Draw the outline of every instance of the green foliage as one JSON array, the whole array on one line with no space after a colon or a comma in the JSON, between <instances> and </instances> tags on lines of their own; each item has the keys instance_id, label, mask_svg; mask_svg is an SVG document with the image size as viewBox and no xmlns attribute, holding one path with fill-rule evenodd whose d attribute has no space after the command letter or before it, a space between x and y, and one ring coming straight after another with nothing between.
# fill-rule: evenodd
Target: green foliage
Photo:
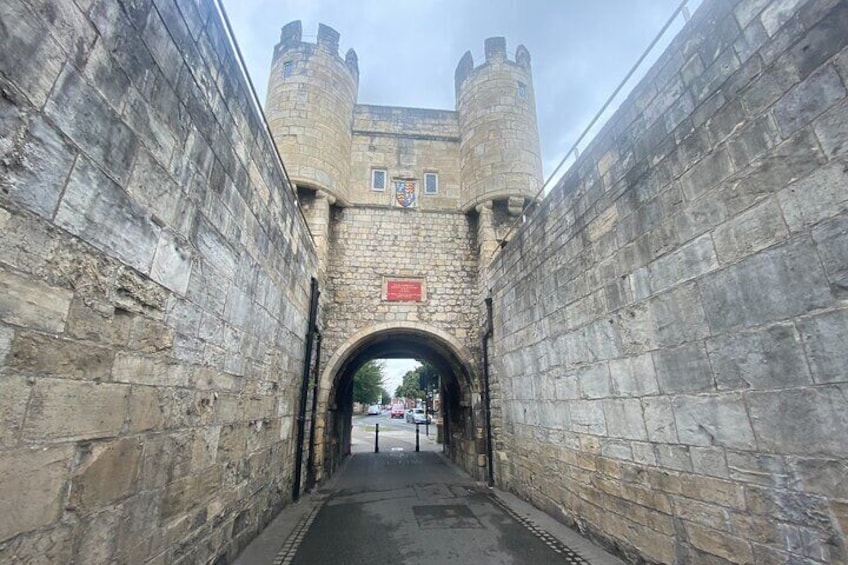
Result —
<instances>
[{"instance_id":1,"label":"green foliage","mask_svg":"<svg viewBox=\"0 0 848 565\"><path fill-rule=\"evenodd\" d=\"M381 391L381 404L384 405L388 405L391 401L391 396L389 392L386 388L382 388Z\"/></svg>"},{"instance_id":2,"label":"green foliage","mask_svg":"<svg viewBox=\"0 0 848 565\"><path fill-rule=\"evenodd\" d=\"M436 369L430 364L425 362L418 367L406 373L403 377L402 384L396 388L395 396L402 397L420 399L424 399L426 390L432 390L438 387L439 379L439 375Z\"/></svg>"},{"instance_id":3,"label":"green foliage","mask_svg":"<svg viewBox=\"0 0 848 565\"><path fill-rule=\"evenodd\" d=\"M373 360L364 364L357 372L354 376L353 385L353 401L363 404L377 404L381 399L383 388L383 364Z\"/></svg>"}]
</instances>

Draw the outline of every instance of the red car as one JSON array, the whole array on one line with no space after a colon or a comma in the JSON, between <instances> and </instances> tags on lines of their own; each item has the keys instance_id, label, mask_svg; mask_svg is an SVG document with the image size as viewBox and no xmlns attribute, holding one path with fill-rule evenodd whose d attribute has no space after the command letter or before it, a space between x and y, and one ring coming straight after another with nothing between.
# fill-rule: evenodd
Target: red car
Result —
<instances>
[{"instance_id":1,"label":"red car","mask_svg":"<svg viewBox=\"0 0 848 565\"><path fill-rule=\"evenodd\" d=\"M390 413L390 418L404 418L405 414L405 407L401 404L396 404L392 406Z\"/></svg>"}]
</instances>

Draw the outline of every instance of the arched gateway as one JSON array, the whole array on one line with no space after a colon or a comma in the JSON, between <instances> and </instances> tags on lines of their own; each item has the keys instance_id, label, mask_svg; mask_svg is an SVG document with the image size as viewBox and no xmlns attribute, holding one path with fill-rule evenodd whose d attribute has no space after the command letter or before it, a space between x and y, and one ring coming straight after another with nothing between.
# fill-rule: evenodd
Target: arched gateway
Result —
<instances>
[{"instance_id":1,"label":"arched gateway","mask_svg":"<svg viewBox=\"0 0 848 565\"><path fill-rule=\"evenodd\" d=\"M341 456L348 452L350 438L347 434L351 419L352 378L358 368L370 359L400 357L426 360L438 369L442 379L441 392L444 403L444 436L445 450L453 459L465 462L467 467L473 467L476 456L473 430L482 425L479 407L480 392L475 357L455 336L439 328L419 322L382 322L367 327L357 332L337 348L322 370L318 385L317 418L315 440L315 472L320 480L321 473L333 468Z\"/></svg>"}]
</instances>

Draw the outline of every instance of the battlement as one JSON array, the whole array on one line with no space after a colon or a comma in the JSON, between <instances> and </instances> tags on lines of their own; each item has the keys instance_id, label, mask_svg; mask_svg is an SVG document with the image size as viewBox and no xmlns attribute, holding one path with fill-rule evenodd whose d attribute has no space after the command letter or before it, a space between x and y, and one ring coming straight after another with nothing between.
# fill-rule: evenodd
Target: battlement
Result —
<instances>
[{"instance_id":1,"label":"battlement","mask_svg":"<svg viewBox=\"0 0 848 565\"><path fill-rule=\"evenodd\" d=\"M282 27L280 41L274 49L274 57L278 56L281 52L308 46L321 48L341 59L339 55L339 45L340 33L330 26L319 22L316 43L312 43L303 41L303 32L301 20L295 20ZM355 50L351 48L347 52L343 60L345 64L358 79L359 74L358 63L358 57Z\"/></svg>"},{"instance_id":2,"label":"battlement","mask_svg":"<svg viewBox=\"0 0 848 565\"><path fill-rule=\"evenodd\" d=\"M484 45L485 62L475 68L473 57L470 51L466 52L459 61L455 71L455 86L458 92L460 86L474 71L491 63L509 63L516 64L529 70L531 60L529 50L523 45L519 45L516 50L514 60L509 59L507 53L506 39L503 37L493 37L485 39Z\"/></svg>"}]
</instances>

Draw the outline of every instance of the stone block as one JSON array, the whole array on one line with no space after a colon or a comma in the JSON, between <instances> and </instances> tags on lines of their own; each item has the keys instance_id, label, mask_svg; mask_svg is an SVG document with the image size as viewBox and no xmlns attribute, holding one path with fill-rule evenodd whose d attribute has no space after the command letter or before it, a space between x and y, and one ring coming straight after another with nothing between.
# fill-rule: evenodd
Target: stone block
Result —
<instances>
[{"instance_id":1,"label":"stone block","mask_svg":"<svg viewBox=\"0 0 848 565\"><path fill-rule=\"evenodd\" d=\"M760 15L760 19L769 36L773 37L783 25L785 25L794 15L797 9L803 2L803 0L778 0L771 3L764 9Z\"/></svg>"},{"instance_id":2,"label":"stone block","mask_svg":"<svg viewBox=\"0 0 848 565\"><path fill-rule=\"evenodd\" d=\"M0 268L0 320L8 323L33 329L57 333L62 332L66 322L72 296L71 292L65 289L50 286L40 281L25 278Z\"/></svg>"},{"instance_id":3,"label":"stone block","mask_svg":"<svg viewBox=\"0 0 848 565\"><path fill-rule=\"evenodd\" d=\"M737 216L715 229L712 235L718 259L725 265L731 263L782 241L788 236L788 230L776 200L769 199Z\"/></svg>"},{"instance_id":4,"label":"stone block","mask_svg":"<svg viewBox=\"0 0 848 565\"><path fill-rule=\"evenodd\" d=\"M834 55L840 52L845 46L848 41L844 32L848 27L848 7L838 2L820 21L807 32L803 38L789 50L803 78L809 75L825 63Z\"/></svg>"},{"instance_id":5,"label":"stone block","mask_svg":"<svg viewBox=\"0 0 848 565\"><path fill-rule=\"evenodd\" d=\"M117 436L122 430L127 410L128 385L98 384L86 382L51 379L38 379L34 385L23 432L23 440L68 439L88 439Z\"/></svg>"},{"instance_id":6,"label":"stone block","mask_svg":"<svg viewBox=\"0 0 848 565\"><path fill-rule=\"evenodd\" d=\"M652 354L660 390L666 394L670 394L690 392L706 392L715 390L715 384L705 348L702 343L694 343L676 348L656 351Z\"/></svg>"},{"instance_id":7,"label":"stone block","mask_svg":"<svg viewBox=\"0 0 848 565\"><path fill-rule=\"evenodd\" d=\"M113 369L113 380L117 382L164 387L169 386L185 387L189 385L190 379L190 368L163 356L148 356L132 353L117 353Z\"/></svg>"},{"instance_id":8,"label":"stone block","mask_svg":"<svg viewBox=\"0 0 848 565\"><path fill-rule=\"evenodd\" d=\"M616 319L623 350L628 353L641 353L661 347L667 347L706 337L709 333L700 297L694 284L688 283L619 311L616 315Z\"/></svg>"},{"instance_id":9,"label":"stone block","mask_svg":"<svg viewBox=\"0 0 848 565\"><path fill-rule=\"evenodd\" d=\"M607 433L610 437L637 440L647 440L648 438L641 404L639 399L606 399L603 404L605 418L607 425Z\"/></svg>"},{"instance_id":10,"label":"stone block","mask_svg":"<svg viewBox=\"0 0 848 565\"><path fill-rule=\"evenodd\" d=\"M672 445L660 444L655 447L659 466L672 470L688 472L692 472L692 465L688 447L677 445Z\"/></svg>"},{"instance_id":11,"label":"stone block","mask_svg":"<svg viewBox=\"0 0 848 565\"><path fill-rule=\"evenodd\" d=\"M654 292L658 292L686 281L700 276L718 267L718 261L712 238L708 235L704 235L692 241L655 261L649 265L650 272L651 288Z\"/></svg>"},{"instance_id":12,"label":"stone block","mask_svg":"<svg viewBox=\"0 0 848 565\"><path fill-rule=\"evenodd\" d=\"M162 429L165 424L165 418L164 411L157 388L136 386L132 388L128 403L128 413L127 430L129 434Z\"/></svg>"},{"instance_id":13,"label":"stone block","mask_svg":"<svg viewBox=\"0 0 848 565\"><path fill-rule=\"evenodd\" d=\"M728 448L753 450L757 447L752 429L748 418L744 401L740 395L723 394L725 395L677 396L672 400L678 438L681 443L696 446L719 446Z\"/></svg>"},{"instance_id":14,"label":"stone block","mask_svg":"<svg viewBox=\"0 0 848 565\"><path fill-rule=\"evenodd\" d=\"M728 533L714 530L688 522L685 526L689 541L695 547L707 553L738 563L753 563L753 553L749 542Z\"/></svg>"},{"instance_id":15,"label":"stone block","mask_svg":"<svg viewBox=\"0 0 848 565\"><path fill-rule=\"evenodd\" d=\"M116 347L122 347L128 344L134 314L121 309L116 309L111 305L88 301L91 303L86 305L86 300L76 297L72 302L69 310L66 331L70 337L101 345Z\"/></svg>"},{"instance_id":16,"label":"stone block","mask_svg":"<svg viewBox=\"0 0 848 565\"><path fill-rule=\"evenodd\" d=\"M782 456L753 452L745 452L727 451L728 470L730 479L743 483L756 484L784 488L788 483L788 472Z\"/></svg>"},{"instance_id":17,"label":"stone block","mask_svg":"<svg viewBox=\"0 0 848 565\"><path fill-rule=\"evenodd\" d=\"M0 539L5 540L18 534L46 526L58 520L63 510L66 491L66 483L75 448L69 444L61 446L19 449L0 452Z\"/></svg>"},{"instance_id":18,"label":"stone block","mask_svg":"<svg viewBox=\"0 0 848 565\"><path fill-rule=\"evenodd\" d=\"M677 443L678 441L675 421L670 398L663 396L642 398L641 400L648 439L652 442L657 443Z\"/></svg>"},{"instance_id":19,"label":"stone block","mask_svg":"<svg viewBox=\"0 0 848 565\"><path fill-rule=\"evenodd\" d=\"M801 343L801 335L793 324L780 324L756 331L745 333L724 334L707 342L707 349L718 389L723 390L752 390L775 389L806 385L812 383Z\"/></svg>"},{"instance_id":20,"label":"stone block","mask_svg":"<svg viewBox=\"0 0 848 565\"><path fill-rule=\"evenodd\" d=\"M773 453L791 453L814 456L843 456L848 450L848 386L832 385L813 388L790 390L746 393L746 400L758 446L761 451Z\"/></svg>"},{"instance_id":21,"label":"stone block","mask_svg":"<svg viewBox=\"0 0 848 565\"><path fill-rule=\"evenodd\" d=\"M143 445L139 438L129 437L106 443L94 443L85 455L71 478L69 501L73 505L85 510L95 509L127 496L135 491Z\"/></svg>"},{"instance_id":22,"label":"stone block","mask_svg":"<svg viewBox=\"0 0 848 565\"><path fill-rule=\"evenodd\" d=\"M841 156L848 152L848 100L843 100L832 107L813 122L813 129L825 154L829 157ZM843 75L848 81L848 70Z\"/></svg>"},{"instance_id":23,"label":"stone block","mask_svg":"<svg viewBox=\"0 0 848 565\"><path fill-rule=\"evenodd\" d=\"M725 508L716 505L708 504L688 498L680 496L672 496L671 499L673 506L675 517L717 530L732 532L730 524L730 512Z\"/></svg>"},{"instance_id":24,"label":"stone block","mask_svg":"<svg viewBox=\"0 0 848 565\"><path fill-rule=\"evenodd\" d=\"M688 200L694 200L708 193L733 172L733 166L727 148L722 148L709 154L696 164L680 178L681 187Z\"/></svg>"},{"instance_id":25,"label":"stone block","mask_svg":"<svg viewBox=\"0 0 848 565\"><path fill-rule=\"evenodd\" d=\"M839 76L834 67L828 66L810 76L784 95L777 103L774 108L774 115L779 128L784 137L788 137L811 122L832 105L846 96L846 91Z\"/></svg>"},{"instance_id":26,"label":"stone block","mask_svg":"<svg viewBox=\"0 0 848 565\"><path fill-rule=\"evenodd\" d=\"M792 231L799 231L822 220L848 210L848 191L845 186L848 181L848 171L844 163L835 161L819 169L803 179L790 185L779 193L778 197L788 225Z\"/></svg>"},{"instance_id":27,"label":"stone block","mask_svg":"<svg viewBox=\"0 0 848 565\"><path fill-rule=\"evenodd\" d=\"M13 376L2 376L3 393L0 397L0 447L12 447L17 443L23 424L26 409L32 385L24 378Z\"/></svg>"},{"instance_id":28,"label":"stone block","mask_svg":"<svg viewBox=\"0 0 848 565\"><path fill-rule=\"evenodd\" d=\"M51 337L43 334L20 332L13 343L7 362L8 366L22 373L33 374L44 374L56 377L91 380L109 380L114 354L111 350L65 339Z\"/></svg>"},{"instance_id":29,"label":"stone block","mask_svg":"<svg viewBox=\"0 0 848 565\"><path fill-rule=\"evenodd\" d=\"M50 98L45 106L45 113L56 126L107 172L117 182L124 183L128 180L130 170L137 146L136 136L128 126L122 122L115 112L99 93L86 82L84 77L77 72L72 65L66 65L59 77ZM86 119L78 118L87 115Z\"/></svg>"},{"instance_id":30,"label":"stone block","mask_svg":"<svg viewBox=\"0 0 848 565\"><path fill-rule=\"evenodd\" d=\"M166 231L162 231L156 248L150 273L151 278L171 290L184 296L187 290L191 271L191 249Z\"/></svg>"},{"instance_id":31,"label":"stone block","mask_svg":"<svg viewBox=\"0 0 848 565\"><path fill-rule=\"evenodd\" d=\"M167 171L146 151L139 151L129 180L126 187L128 193L142 206L163 224L184 238L190 237L191 228L195 220L196 206L192 201L191 186L179 186Z\"/></svg>"},{"instance_id":32,"label":"stone block","mask_svg":"<svg viewBox=\"0 0 848 565\"><path fill-rule=\"evenodd\" d=\"M732 180L724 185L715 196L722 204L728 218L749 208L754 204L816 170L825 160L816 140L809 129L804 129L788 140L777 146L771 151L734 176Z\"/></svg>"},{"instance_id":33,"label":"stone block","mask_svg":"<svg viewBox=\"0 0 848 565\"><path fill-rule=\"evenodd\" d=\"M777 247L763 251L725 269L708 275L698 280L709 326L714 334L739 328L759 325L803 314L815 309L828 306L832 300L826 279L809 240L805 238L797 238Z\"/></svg>"},{"instance_id":34,"label":"stone block","mask_svg":"<svg viewBox=\"0 0 848 565\"><path fill-rule=\"evenodd\" d=\"M690 455L692 460L693 472L697 474L711 476L725 479L729 477L728 467L724 449L715 447L690 447Z\"/></svg>"},{"instance_id":35,"label":"stone block","mask_svg":"<svg viewBox=\"0 0 848 565\"><path fill-rule=\"evenodd\" d=\"M652 359L649 353L638 356L616 359L609 362L611 384L611 392L613 396L623 396L638 397L657 394L659 391Z\"/></svg>"},{"instance_id":36,"label":"stone block","mask_svg":"<svg viewBox=\"0 0 848 565\"><path fill-rule=\"evenodd\" d=\"M848 351L845 346L848 341L848 311L840 310L835 312L825 313L799 322L799 327L814 381L818 383L835 383L848 381Z\"/></svg>"},{"instance_id":37,"label":"stone block","mask_svg":"<svg viewBox=\"0 0 848 565\"><path fill-rule=\"evenodd\" d=\"M4 3L0 9L0 20L15 23L7 26L0 45L0 68L4 68L4 75L25 94L33 106L40 108L44 103L66 59L62 47L51 34L46 23L32 16L27 2L14 0ZM33 69L31 63L34 59L42 62L37 69Z\"/></svg>"},{"instance_id":38,"label":"stone block","mask_svg":"<svg viewBox=\"0 0 848 565\"><path fill-rule=\"evenodd\" d=\"M600 363L585 368L577 369L576 374L581 398L592 399L602 398L610 396L610 378L608 365L605 363Z\"/></svg>"},{"instance_id":39,"label":"stone block","mask_svg":"<svg viewBox=\"0 0 848 565\"><path fill-rule=\"evenodd\" d=\"M787 466L791 475L790 484L794 490L821 495L833 499L848 499L848 483L844 480L848 473L848 462L844 460L791 457L787 457Z\"/></svg>"},{"instance_id":40,"label":"stone block","mask_svg":"<svg viewBox=\"0 0 848 565\"><path fill-rule=\"evenodd\" d=\"M571 427L572 431L597 435L606 435L607 431L603 408L603 401L597 400L577 400L569 402L569 409L571 420Z\"/></svg>"},{"instance_id":41,"label":"stone block","mask_svg":"<svg viewBox=\"0 0 848 565\"><path fill-rule=\"evenodd\" d=\"M159 237L160 228L151 222L140 207L117 185L85 158L80 156L73 170L56 215L56 223L105 252L117 257L142 273L148 273Z\"/></svg>"},{"instance_id":42,"label":"stone block","mask_svg":"<svg viewBox=\"0 0 848 565\"><path fill-rule=\"evenodd\" d=\"M52 217L74 160L74 152L63 141L58 133L39 116L33 118L27 123L18 109L6 105L4 101L0 103L0 123L9 128L8 134L4 134L0 146L0 157L3 161L3 175L0 179L0 190L5 198L47 219Z\"/></svg>"},{"instance_id":43,"label":"stone block","mask_svg":"<svg viewBox=\"0 0 848 565\"><path fill-rule=\"evenodd\" d=\"M32 533L20 535L0 544L0 562L18 565L40 565L44 563L73 563L74 530L71 526L60 524L45 530L38 530Z\"/></svg>"},{"instance_id":44,"label":"stone block","mask_svg":"<svg viewBox=\"0 0 848 565\"><path fill-rule=\"evenodd\" d=\"M830 280L832 293L839 298L848 296L848 214L843 214L814 228L813 237L828 278Z\"/></svg>"}]
</instances>

